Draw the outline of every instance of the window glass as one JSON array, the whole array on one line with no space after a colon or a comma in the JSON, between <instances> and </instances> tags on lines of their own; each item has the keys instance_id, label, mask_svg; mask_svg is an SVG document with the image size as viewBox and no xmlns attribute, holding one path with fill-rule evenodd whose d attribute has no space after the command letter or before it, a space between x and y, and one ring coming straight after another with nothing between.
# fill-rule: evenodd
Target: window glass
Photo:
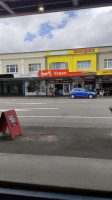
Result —
<instances>
[{"instance_id":1,"label":"window glass","mask_svg":"<svg viewBox=\"0 0 112 200\"><path fill-rule=\"evenodd\" d=\"M80 91L87 91L84 89L80 89Z\"/></svg>"},{"instance_id":2,"label":"window glass","mask_svg":"<svg viewBox=\"0 0 112 200\"><path fill-rule=\"evenodd\" d=\"M40 92L40 82L38 81L29 81L28 92L33 92L37 91Z\"/></svg>"},{"instance_id":3,"label":"window glass","mask_svg":"<svg viewBox=\"0 0 112 200\"><path fill-rule=\"evenodd\" d=\"M55 70L66 69L66 63L62 62L57 62L59 63L52 63L52 69Z\"/></svg>"},{"instance_id":4,"label":"window glass","mask_svg":"<svg viewBox=\"0 0 112 200\"><path fill-rule=\"evenodd\" d=\"M76 91L80 91L80 89L73 89Z\"/></svg>"},{"instance_id":5,"label":"window glass","mask_svg":"<svg viewBox=\"0 0 112 200\"><path fill-rule=\"evenodd\" d=\"M78 61L77 64L77 69L80 70L84 70L91 69L91 61Z\"/></svg>"},{"instance_id":6,"label":"window glass","mask_svg":"<svg viewBox=\"0 0 112 200\"><path fill-rule=\"evenodd\" d=\"M104 68L107 69L112 69L112 59L105 59L104 62Z\"/></svg>"},{"instance_id":7,"label":"window glass","mask_svg":"<svg viewBox=\"0 0 112 200\"><path fill-rule=\"evenodd\" d=\"M38 64L29 64L29 72L36 72L40 70L41 70L41 63L36 63Z\"/></svg>"},{"instance_id":8,"label":"window glass","mask_svg":"<svg viewBox=\"0 0 112 200\"><path fill-rule=\"evenodd\" d=\"M7 65L6 68L7 73L17 73L18 71L18 66L16 65Z\"/></svg>"}]
</instances>

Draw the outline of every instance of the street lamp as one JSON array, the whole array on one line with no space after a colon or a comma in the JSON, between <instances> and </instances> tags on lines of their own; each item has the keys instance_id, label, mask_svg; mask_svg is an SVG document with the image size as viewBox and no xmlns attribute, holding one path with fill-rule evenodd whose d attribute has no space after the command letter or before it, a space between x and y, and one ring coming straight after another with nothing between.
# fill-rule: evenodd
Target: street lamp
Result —
<instances>
[{"instance_id":1,"label":"street lamp","mask_svg":"<svg viewBox=\"0 0 112 200\"><path fill-rule=\"evenodd\" d=\"M39 6L38 9L39 12L44 12L44 7L43 6Z\"/></svg>"}]
</instances>

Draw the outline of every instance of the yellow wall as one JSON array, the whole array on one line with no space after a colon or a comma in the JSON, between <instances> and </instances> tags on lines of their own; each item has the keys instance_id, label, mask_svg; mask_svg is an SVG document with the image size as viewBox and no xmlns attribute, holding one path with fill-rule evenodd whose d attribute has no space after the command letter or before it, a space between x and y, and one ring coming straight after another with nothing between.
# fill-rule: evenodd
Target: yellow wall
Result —
<instances>
[{"instance_id":1,"label":"yellow wall","mask_svg":"<svg viewBox=\"0 0 112 200\"><path fill-rule=\"evenodd\" d=\"M63 56L65 55L59 56L48 56L47 59L47 69L49 69L49 65L50 63L61 62L67 62L68 64L68 68L70 72L76 72L80 70L77 70L77 61L86 61L91 60L91 70L81 70L84 71L96 71L96 54L82 54L78 55L80 54L76 55L76 54L74 55L67 55Z\"/></svg>"},{"instance_id":2,"label":"yellow wall","mask_svg":"<svg viewBox=\"0 0 112 200\"><path fill-rule=\"evenodd\" d=\"M88 70L81 70L86 72L87 71L92 71L95 72L96 70L96 54L87 54L85 55L74 55L73 58L73 64L72 69L74 73L75 70L78 71L80 70L77 70L77 61L91 61L91 70L90 69ZM71 67L70 70L71 72Z\"/></svg>"}]
</instances>

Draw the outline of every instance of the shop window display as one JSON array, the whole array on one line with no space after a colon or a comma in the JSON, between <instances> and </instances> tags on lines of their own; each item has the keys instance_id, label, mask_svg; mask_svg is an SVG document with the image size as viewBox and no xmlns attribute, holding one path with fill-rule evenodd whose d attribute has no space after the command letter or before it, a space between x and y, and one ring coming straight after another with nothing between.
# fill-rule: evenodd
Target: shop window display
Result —
<instances>
[{"instance_id":1,"label":"shop window display","mask_svg":"<svg viewBox=\"0 0 112 200\"><path fill-rule=\"evenodd\" d=\"M28 92L33 92L37 91L40 92L40 82L34 81L30 81L29 84L28 88Z\"/></svg>"}]
</instances>

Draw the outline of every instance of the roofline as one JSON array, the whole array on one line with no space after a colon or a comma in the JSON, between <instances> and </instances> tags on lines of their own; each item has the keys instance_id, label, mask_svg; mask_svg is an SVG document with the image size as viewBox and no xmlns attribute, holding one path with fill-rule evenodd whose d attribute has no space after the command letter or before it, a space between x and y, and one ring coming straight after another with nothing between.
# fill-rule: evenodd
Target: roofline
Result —
<instances>
[{"instance_id":1,"label":"roofline","mask_svg":"<svg viewBox=\"0 0 112 200\"><path fill-rule=\"evenodd\" d=\"M106 46L108 45L104 46L93 46L95 47L91 46L87 47L76 48L66 49L61 49L51 50L47 50L41 51L43 50L39 51L30 51L26 52L28 51L24 52L20 52L8 53L0 53L0 55L4 55L8 54L6 55L17 54L24 54L29 53L27 54L32 53L44 53L54 51L63 51L70 50L81 49L94 48L99 48L112 47L112 45Z\"/></svg>"}]
</instances>

